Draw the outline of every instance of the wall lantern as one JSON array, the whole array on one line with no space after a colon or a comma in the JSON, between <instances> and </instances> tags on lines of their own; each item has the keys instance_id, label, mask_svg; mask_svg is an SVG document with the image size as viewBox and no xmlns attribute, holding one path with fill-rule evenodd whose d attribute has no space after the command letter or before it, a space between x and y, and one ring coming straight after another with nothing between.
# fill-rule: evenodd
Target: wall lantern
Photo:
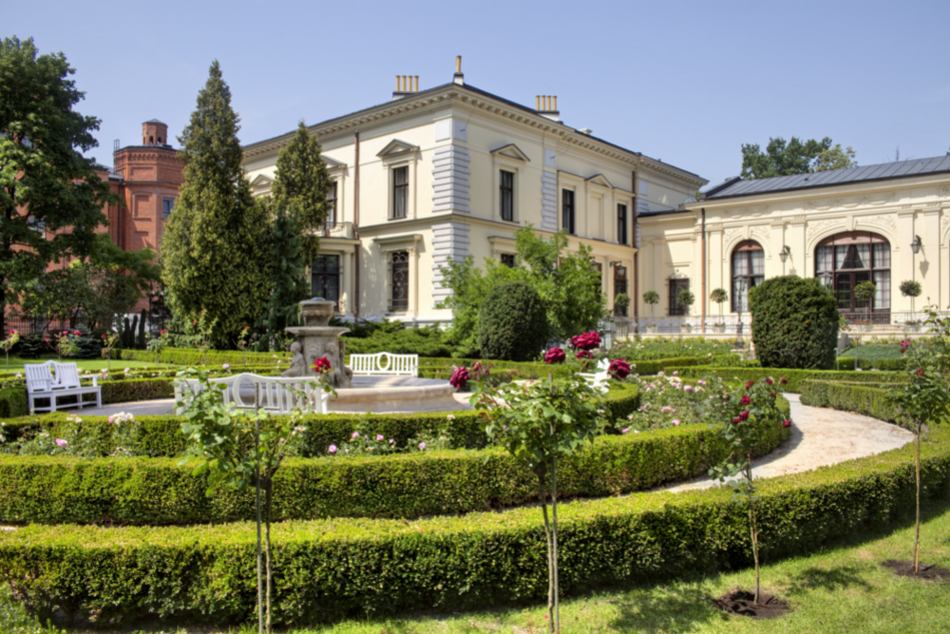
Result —
<instances>
[{"instance_id":1,"label":"wall lantern","mask_svg":"<svg viewBox=\"0 0 950 634\"><path fill-rule=\"evenodd\" d=\"M919 253L922 243L920 236L915 235L914 239L911 244L911 247L915 255Z\"/></svg>"},{"instance_id":2,"label":"wall lantern","mask_svg":"<svg viewBox=\"0 0 950 634\"><path fill-rule=\"evenodd\" d=\"M785 263L791 252L791 250L788 245L784 245L782 249L779 253L782 262Z\"/></svg>"},{"instance_id":3,"label":"wall lantern","mask_svg":"<svg viewBox=\"0 0 950 634\"><path fill-rule=\"evenodd\" d=\"M832 281L833 275L829 272L826 271L819 274L818 276L824 286L828 288L832 288Z\"/></svg>"}]
</instances>

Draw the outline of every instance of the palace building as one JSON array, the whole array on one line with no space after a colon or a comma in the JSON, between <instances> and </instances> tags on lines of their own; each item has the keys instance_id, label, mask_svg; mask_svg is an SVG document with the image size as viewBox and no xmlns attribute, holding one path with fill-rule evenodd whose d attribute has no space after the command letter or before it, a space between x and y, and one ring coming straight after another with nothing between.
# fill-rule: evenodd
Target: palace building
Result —
<instances>
[{"instance_id":1,"label":"palace building","mask_svg":"<svg viewBox=\"0 0 950 634\"><path fill-rule=\"evenodd\" d=\"M565 228L570 237L570 250L584 244L592 248L593 264L601 273L601 287L610 308L617 293L636 295L638 216L651 210L675 209L707 182L697 175L598 138L589 129L576 129L561 122L556 96L537 96L534 109L467 85L458 65L452 82L420 92L417 77L398 76L396 90L388 102L309 127L319 139L333 182L330 197L334 204L321 239L319 257L312 264L313 293L335 301L342 317L368 319L390 318L417 324L450 321L451 311L437 306L448 294L438 268L450 260L472 256L479 266L489 257L514 265L515 230L530 223L542 236ZM256 195L267 195L274 177L278 152L293 139L294 132L244 147L244 165Z\"/></svg>"}]
</instances>

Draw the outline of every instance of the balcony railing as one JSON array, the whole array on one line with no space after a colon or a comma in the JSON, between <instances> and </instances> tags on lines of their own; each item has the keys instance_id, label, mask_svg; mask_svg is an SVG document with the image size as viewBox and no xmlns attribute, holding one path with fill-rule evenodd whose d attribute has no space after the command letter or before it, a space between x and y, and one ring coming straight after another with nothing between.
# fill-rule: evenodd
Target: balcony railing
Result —
<instances>
[{"instance_id":1,"label":"balcony railing","mask_svg":"<svg viewBox=\"0 0 950 634\"><path fill-rule=\"evenodd\" d=\"M324 224L321 235L326 238L336 238L353 239L354 235L352 222L329 222L329 221Z\"/></svg>"}]
</instances>

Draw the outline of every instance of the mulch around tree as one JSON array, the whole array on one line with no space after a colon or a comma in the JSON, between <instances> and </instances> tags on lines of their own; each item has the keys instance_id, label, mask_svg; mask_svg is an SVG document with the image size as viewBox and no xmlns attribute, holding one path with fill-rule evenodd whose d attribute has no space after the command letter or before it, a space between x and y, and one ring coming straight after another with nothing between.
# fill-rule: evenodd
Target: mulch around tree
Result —
<instances>
[{"instance_id":1,"label":"mulch around tree","mask_svg":"<svg viewBox=\"0 0 950 634\"><path fill-rule=\"evenodd\" d=\"M883 566L889 569L897 576L909 577L929 581L935 581L950 582L950 571L946 568L920 562L918 571L914 572L914 562L911 560L895 560L891 559L882 563Z\"/></svg>"},{"instance_id":2,"label":"mulch around tree","mask_svg":"<svg viewBox=\"0 0 950 634\"><path fill-rule=\"evenodd\" d=\"M758 605L754 601L754 593L739 589L737 589L723 595L717 599L712 600L713 605L718 609L730 614L751 617L757 620L770 619L779 617L792 610L788 604L775 596L760 592Z\"/></svg>"}]
</instances>

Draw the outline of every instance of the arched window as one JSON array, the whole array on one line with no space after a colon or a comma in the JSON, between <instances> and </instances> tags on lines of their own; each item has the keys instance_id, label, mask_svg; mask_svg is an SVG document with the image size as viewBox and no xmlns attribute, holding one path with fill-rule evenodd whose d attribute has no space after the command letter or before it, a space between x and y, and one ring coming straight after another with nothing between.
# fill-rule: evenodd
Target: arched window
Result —
<instances>
[{"instance_id":1,"label":"arched window","mask_svg":"<svg viewBox=\"0 0 950 634\"><path fill-rule=\"evenodd\" d=\"M149 136L149 145L155 144L152 136Z\"/></svg>"},{"instance_id":2,"label":"arched window","mask_svg":"<svg viewBox=\"0 0 950 634\"><path fill-rule=\"evenodd\" d=\"M890 244L884 237L870 232L848 232L834 235L820 242L815 251L816 276L835 292L840 312L855 319L866 319L868 303L858 301L853 294L854 287L863 282L872 281L878 289L871 305L873 321L889 322L890 296Z\"/></svg>"},{"instance_id":3,"label":"arched window","mask_svg":"<svg viewBox=\"0 0 950 634\"><path fill-rule=\"evenodd\" d=\"M750 288L757 286L764 281L764 250L758 242L751 240L746 240L737 245L733 251L732 258L732 312L748 312L748 292Z\"/></svg>"}]
</instances>

